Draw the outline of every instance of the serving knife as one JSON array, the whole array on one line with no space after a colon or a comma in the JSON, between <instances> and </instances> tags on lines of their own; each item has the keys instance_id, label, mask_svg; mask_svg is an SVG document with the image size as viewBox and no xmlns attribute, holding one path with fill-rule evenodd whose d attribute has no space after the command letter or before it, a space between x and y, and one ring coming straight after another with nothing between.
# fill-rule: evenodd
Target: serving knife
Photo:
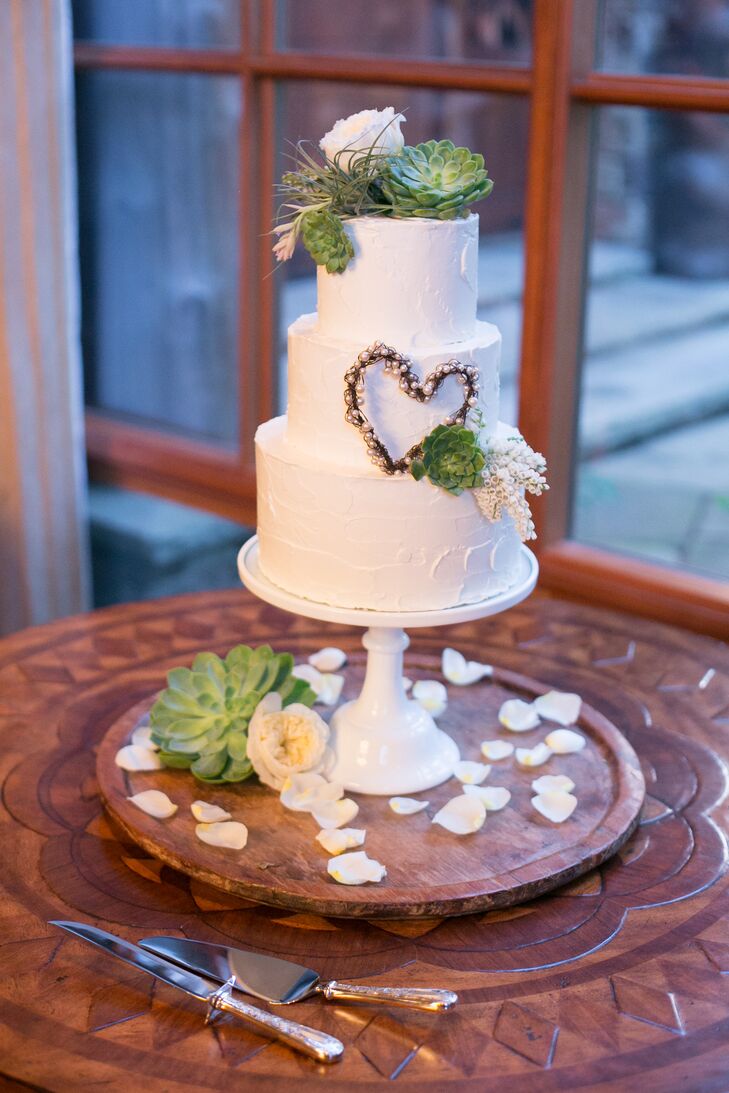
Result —
<instances>
[{"instance_id":1,"label":"serving knife","mask_svg":"<svg viewBox=\"0 0 729 1093\"><path fill-rule=\"evenodd\" d=\"M174 961L183 967L202 974L220 982L233 983L239 990L274 1004L291 1004L318 992L330 1001L377 1003L429 1011L449 1010L458 1000L455 992L439 989L374 987L335 981L323 982L315 971L298 964L279 958L226 946L161 936L142 939L139 944L146 950Z\"/></svg>"},{"instance_id":2,"label":"serving knife","mask_svg":"<svg viewBox=\"0 0 729 1093\"><path fill-rule=\"evenodd\" d=\"M234 983L231 977L221 986L114 935L87 924L53 919L50 923L105 951L208 1004L207 1024L221 1012L236 1016L259 1031L270 1035L320 1062L333 1063L341 1058L345 1047L339 1040L323 1032L260 1010L232 995Z\"/></svg>"}]
</instances>

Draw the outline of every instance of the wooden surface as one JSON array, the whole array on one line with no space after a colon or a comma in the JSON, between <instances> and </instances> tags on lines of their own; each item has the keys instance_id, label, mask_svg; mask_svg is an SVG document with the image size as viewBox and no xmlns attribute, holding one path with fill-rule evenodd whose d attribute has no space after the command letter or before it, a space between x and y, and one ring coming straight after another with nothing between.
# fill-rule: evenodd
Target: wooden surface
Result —
<instances>
[{"instance_id":1,"label":"wooden surface","mask_svg":"<svg viewBox=\"0 0 729 1093\"><path fill-rule=\"evenodd\" d=\"M527 905L458 918L411 921L346 921L268 908L227 895L163 866L121 835L104 817L94 775L95 747L113 722L162 683L165 670L204 647L222 652L240 640L282 641L299 654L330 642L355 648L358 632L283 615L240 590L114 609L23 633L0 644L0 853L3 864L0 917L0 1066L8 1089L147 1091L247 1088L282 1091L296 1083L351 1093L387 1085L419 1093L503 1088L512 1093L580 1089L706 1093L725 1089L729 1054L729 907L726 844L725 762L729 746L729 650L715 642L635 619L534 597L493 620L415 634L406 664L438 654L444 643L553 685L577 690L622 727L641 760L649 793L641 827L616 857L598 870ZM47 926L53 917L90 921L132 940L151 933L179 934L289 956L329 976L350 977L369 983L426 985L456 989L462 1000L452 1013L436 1016L339 1007L315 998L288 1012L345 1040L345 1061L328 1071L227 1022L206 1029L195 1003Z\"/></svg>"},{"instance_id":2,"label":"wooden surface","mask_svg":"<svg viewBox=\"0 0 729 1093\"><path fill-rule=\"evenodd\" d=\"M366 852L388 868L382 883L353 887L340 885L325 872L329 856L313 839L319 827L311 817L283 809L277 795L254 779L234 786L206 786L183 770L125 773L115 763L116 754L154 701L152 697L134 706L110 727L98 750L97 777L104 804L127 835L156 859L223 890L271 905L340 917L388 918L450 916L508 906L536 897L602 863L624 843L637 824L644 797L644 784L637 755L614 725L591 707L583 706L578 725L589 742L580 754L554 756L539 769L521 769L513 757L494 762L486 784L505 786L513 796L505 810L489 814L481 831L462 838L432 824L431 817L462 789L455 778L416 797L430 803L425 811L409 817L394 815L384 798L349 793L360 809L350 826L366 829ZM495 679L467 687L450 687L449 706L437 723L458 742L462 758L481 760L480 741L500 737L520 747L533 747L558 725L545 722L537 728L517 735L499 727L498 712L503 702L514 697L529 701L550 688L500 669ZM250 828L246 850L237 853L206 845L197 838L189 805L199 798L219 805ZM531 807L531 783L539 774L567 774L575 783L578 806L568 821L554 825ZM164 822L149 816L128 801L128 796L149 788L161 789L179 806L176 814ZM439 657L432 652L418 655L417 648L409 658L408 670L413 679L440 677ZM365 651L355 648L345 669L346 699L354 698L362 687Z\"/></svg>"}]
</instances>

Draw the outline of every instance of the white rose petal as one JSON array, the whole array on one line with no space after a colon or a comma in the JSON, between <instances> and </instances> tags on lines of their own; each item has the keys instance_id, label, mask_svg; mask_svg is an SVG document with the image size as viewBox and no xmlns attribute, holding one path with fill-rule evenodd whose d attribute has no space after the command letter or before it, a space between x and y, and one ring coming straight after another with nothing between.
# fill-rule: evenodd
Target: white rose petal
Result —
<instances>
[{"instance_id":1,"label":"white rose petal","mask_svg":"<svg viewBox=\"0 0 729 1093\"><path fill-rule=\"evenodd\" d=\"M134 744L130 744L123 747L116 753L115 762L121 769L131 772L141 772L158 770L162 768L162 763L157 753L148 748Z\"/></svg>"},{"instance_id":2,"label":"white rose petal","mask_svg":"<svg viewBox=\"0 0 729 1093\"><path fill-rule=\"evenodd\" d=\"M438 824L454 834L462 835L474 833L483 825L486 817L486 810L483 802L474 796L464 794L448 801L433 818L432 823Z\"/></svg>"},{"instance_id":3,"label":"white rose petal","mask_svg":"<svg viewBox=\"0 0 729 1093\"><path fill-rule=\"evenodd\" d=\"M568 754L581 751L585 746L587 742L584 736L572 730L566 728L562 728L553 731L546 736L545 742L555 754Z\"/></svg>"},{"instance_id":4,"label":"white rose petal","mask_svg":"<svg viewBox=\"0 0 729 1093\"><path fill-rule=\"evenodd\" d=\"M338 855L354 847L363 845L366 834L365 829L343 828L341 829L325 829L320 831L316 837L317 842L331 855Z\"/></svg>"},{"instance_id":5,"label":"white rose petal","mask_svg":"<svg viewBox=\"0 0 729 1093\"><path fill-rule=\"evenodd\" d=\"M407 677L403 676L402 681L403 688L406 693L410 691L413 685L413 683L411 679Z\"/></svg>"},{"instance_id":6,"label":"white rose petal","mask_svg":"<svg viewBox=\"0 0 729 1093\"><path fill-rule=\"evenodd\" d=\"M311 810L311 814L321 829L331 829L343 827L356 817L360 808L356 802L346 797L340 800L317 802L316 806Z\"/></svg>"},{"instance_id":7,"label":"white rose petal","mask_svg":"<svg viewBox=\"0 0 729 1093\"><path fill-rule=\"evenodd\" d=\"M328 673L321 676L321 687L316 700L320 704L328 706L333 706L339 701L345 680L343 675L330 674Z\"/></svg>"},{"instance_id":8,"label":"white rose petal","mask_svg":"<svg viewBox=\"0 0 729 1093\"><path fill-rule=\"evenodd\" d=\"M330 783L321 774L307 773L289 775L281 788L280 799L283 806L294 811L309 812L321 802L340 800L344 793L343 786L339 783Z\"/></svg>"},{"instance_id":9,"label":"white rose petal","mask_svg":"<svg viewBox=\"0 0 729 1093\"><path fill-rule=\"evenodd\" d=\"M309 683L316 696L316 703L324 705L335 705L341 694L344 682L344 676L323 673L310 663L293 666L292 675Z\"/></svg>"},{"instance_id":10,"label":"white rose petal","mask_svg":"<svg viewBox=\"0 0 729 1093\"><path fill-rule=\"evenodd\" d=\"M419 812L427 808L430 802L417 800L412 798L395 796L389 799L389 805L392 811L401 815L411 815Z\"/></svg>"},{"instance_id":11,"label":"white rose petal","mask_svg":"<svg viewBox=\"0 0 729 1093\"><path fill-rule=\"evenodd\" d=\"M492 675L494 670L491 666L474 661L469 661L457 650L450 648L444 648L442 656L442 673L450 683L463 686L477 682Z\"/></svg>"},{"instance_id":12,"label":"white rose petal","mask_svg":"<svg viewBox=\"0 0 729 1093\"><path fill-rule=\"evenodd\" d=\"M195 830L196 836L207 844L228 849L241 850L246 846L248 835L248 828L243 824L236 821L225 821L209 823L197 823Z\"/></svg>"},{"instance_id":13,"label":"white rose petal","mask_svg":"<svg viewBox=\"0 0 729 1093\"><path fill-rule=\"evenodd\" d=\"M544 719L554 721L562 725L568 726L576 723L580 713L582 701L578 694L565 692L551 691L535 699L533 704L540 716Z\"/></svg>"},{"instance_id":14,"label":"white rose petal","mask_svg":"<svg viewBox=\"0 0 729 1093\"><path fill-rule=\"evenodd\" d=\"M381 881L387 873L384 866L374 859L370 859L364 851L355 851L332 858L328 863L327 868L328 873L339 883L349 885L356 885L371 882L375 883Z\"/></svg>"},{"instance_id":15,"label":"white rose petal","mask_svg":"<svg viewBox=\"0 0 729 1093\"><path fill-rule=\"evenodd\" d=\"M481 743L481 751L485 758L495 761L511 756L513 754L515 746L510 742L499 740L488 740Z\"/></svg>"},{"instance_id":16,"label":"white rose petal","mask_svg":"<svg viewBox=\"0 0 729 1093\"><path fill-rule=\"evenodd\" d=\"M488 775L491 769L490 765L465 760L457 762L454 766L453 772L454 776L464 784L475 785L480 785Z\"/></svg>"},{"instance_id":17,"label":"white rose petal","mask_svg":"<svg viewBox=\"0 0 729 1093\"><path fill-rule=\"evenodd\" d=\"M498 811L504 808L508 803L511 798L511 794L509 790L503 787L493 786L469 785L464 785L464 794L475 797L482 802L487 811Z\"/></svg>"},{"instance_id":18,"label":"white rose petal","mask_svg":"<svg viewBox=\"0 0 729 1093\"><path fill-rule=\"evenodd\" d=\"M517 748L515 754L517 762L522 766L527 767L536 767L541 765L547 761L552 754L551 749L544 743L540 743L532 748Z\"/></svg>"},{"instance_id":19,"label":"white rose petal","mask_svg":"<svg viewBox=\"0 0 729 1093\"><path fill-rule=\"evenodd\" d=\"M278 693L270 692L259 703L251 719L248 730L248 756L259 779L272 788L280 790L289 774L308 772L320 773L331 760L331 752L327 745L330 734L329 727L315 711L300 703L293 703L282 709L282 700Z\"/></svg>"},{"instance_id":20,"label":"white rose petal","mask_svg":"<svg viewBox=\"0 0 729 1093\"><path fill-rule=\"evenodd\" d=\"M412 692L413 697L431 716L436 717L443 713L447 705L447 691L444 685L438 681L432 680L419 680L413 685Z\"/></svg>"},{"instance_id":21,"label":"white rose petal","mask_svg":"<svg viewBox=\"0 0 729 1093\"><path fill-rule=\"evenodd\" d=\"M564 775L544 775L531 782L531 788L535 793L540 794L552 791L558 791L571 792L574 788L575 784L572 779Z\"/></svg>"},{"instance_id":22,"label":"white rose petal","mask_svg":"<svg viewBox=\"0 0 729 1093\"><path fill-rule=\"evenodd\" d=\"M333 163L338 152L337 164L345 172L349 170L352 162L371 149L378 155L390 155L399 153L404 145L404 139L399 125L404 119L403 115L395 112L394 107L388 107L382 110L364 110L337 121L330 131L320 140L319 144L327 159Z\"/></svg>"},{"instance_id":23,"label":"white rose petal","mask_svg":"<svg viewBox=\"0 0 729 1093\"><path fill-rule=\"evenodd\" d=\"M498 714L498 718L501 724L508 729L515 732L527 731L536 727L540 721L539 715L532 705L520 699L511 699L503 703Z\"/></svg>"},{"instance_id":24,"label":"white rose petal","mask_svg":"<svg viewBox=\"0 0 729 1093\"><path fill-rule=\"evenodd\" d=\"M560 823L569 818L577 805L577 798L570 793L560 790L552 790L538 794L532 798L532 805L543 816L553 822Z\"/></svg>"},{"instance_id":25,"label":"white rose petal","mask_svg":"<svg viewBox=\"0 0 729 1093\"><path fill-rule=\"evenodd\" d=\"M341 649L334 647L326 647L309 656L308 663L322 673L330 673L338 671L347 661L346 653Z\"/></svg>"},{"instance_id":26,"label":"white rose petal","mask_svg":"<svg viewBox=\"0 0 729 1093\"><path fill-rule=\"evenodd\" d=\"M155 751L159 751L159 746L151 740L152 729L150 724L140 724L133 732L131 736L131 743L149 750Z\"/></svg>"},{"instance_id":27,"label":"white rose petal","mask_svg":"<svg viewBox=\"0 0 729 1093\"><path fill-rule=\"evenodd\" d=\"M169 818L178 810L178 806L172 802L168 796L162 791L150 789L126 798L138 808L152 817L160 819Z\"/></svg>"},{"instance_id":28,"label":"white rose petal","mask_svg":"<svg viewBox=\"0 0 729 1093\"><path fill-rule=\"evenodd\" d=\"M201 800L197 800L191 804L190 808L193 815L196 820L202 823L212 823L225 821L231 819L231 814L220 807L216 805L210 804Z\"/></svg>"}]
</instances>

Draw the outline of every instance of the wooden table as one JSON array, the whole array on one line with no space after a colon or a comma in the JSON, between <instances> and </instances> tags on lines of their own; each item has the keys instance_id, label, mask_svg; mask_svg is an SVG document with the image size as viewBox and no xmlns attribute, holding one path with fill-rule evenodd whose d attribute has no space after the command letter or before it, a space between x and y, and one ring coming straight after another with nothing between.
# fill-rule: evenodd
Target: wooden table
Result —
<instances>
[{"instance_id":1,"label":"wooden table","mask_svg":"<svg viewBox=\"0 0 729 1093\"><path fill-rule=\"evenodd\" d=\"M573 1089L723 1091L729 1081L729 939L724 756L729 752L729 650L717 642L632 618L535 596L500 617L446 630L414 632L409 663L434 670L443 644L581 694L622 728L641 758L649 793L641 827L615 860L566 887L521 907L447 920L358 922L271 909L222 894L165 867L113 830L101 810L94 778L94 746L120 713L161 686L165 670L204 648L223 652L238 641L267 642L302 653L335 643L360 656L359 632L284 615L238 590L114 608L18 634L0 644L0 862L0 1086L4 1089L155 1091L226 1088L291 1089L370 1090L396 1078L397 1088L422 1093L503 1088L512 1093ZM325 1069L232 1023L203 1027L198 1004L47 926L49 918L83 919L134 940L145 933L178 933L212 941L223 939L311 964L328 977L353 977L372 983L442 986L458 990L462 1002L452 1013L436 1016L309 1002L290 1014L333 1033L348 1045L342 1064Z\"/></svg>"}]
</instances>

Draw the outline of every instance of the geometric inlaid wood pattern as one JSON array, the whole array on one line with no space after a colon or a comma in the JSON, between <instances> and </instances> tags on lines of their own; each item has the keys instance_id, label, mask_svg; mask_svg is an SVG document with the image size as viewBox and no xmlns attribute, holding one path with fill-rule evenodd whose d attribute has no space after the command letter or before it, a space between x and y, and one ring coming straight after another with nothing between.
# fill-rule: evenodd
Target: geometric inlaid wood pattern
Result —
<instances>
[{"instance_id":1,"label":"geometric inlaid wood pattern","mask_svg":"<svg viewBox=\"0 0 729 1093\"><path fill-rule=\"evenodd\" d=\"M367 853L387 864L387 876L380 885L340 886L325 873L326 855L314 842L316 826L309 816L284 811L276 795L255 780L238 785L204 786L184 771L125 772L115 764L116 753L149 710L152 698L131 708L108 731L99 747L96 772L104 805L129 837L156 859L233 894L290 909L343 917L388 918L447 916L489 910L532 899L598 866L629 838L637 824L644 801L644 779L635 753L616 727L583 702L578 725L588 742L581 752L557 757L538 771L521 768L512 758L492 764L491 782L508 788L512 796L508 808L491 815L487 826L476 836L462 840L432 824L432 816L461 789L452 779L420 796L428 802L427 810L407 818L395 816L381 797L353 795L360 808L355 823L367 831ZM456 688L440 725L457 741L463 757L481 759L480 744L484 737L512 735L498 725L498 712L504 702L515 698L530 701L549 688L497 667L492 678L468 687ZM189 806L201 796L248 824L249 838L244 854L207 846L197 838ZM578 788L579 806L567 821L556 826L530 806L532 780L543 772L570 776ZM178 813L164 823L140 811L127 798L152 786L163 791L178 805ZM362 663L347 667L344 699L354 697L362 687ZM517 746L534 747L554 725L543 725L518 735Z\"/></svg>"},{"instance_id":2,"label":"geometric inlaid wood pattern","mask_svg":"<svg viewBox=\"0 0 729 1093\"><path fill-rule=\"evenodd\" d=\"M132 842L104 815L95 778L95 749L107 730L130 706L163 685L165 671L203 647L222 652L239 641L282 643L300 656L331 643L361 656L360 631L287 616L236 590L112 609L19 634L0 643L0 856L3 863L0 915L0 1069L9 1088L177 1091L245 1086L281 1091L295 1082L345 1091L373 1089L388 1082L425 1093L502 1087L512 1091L571 1089L693 1091L724 1089L729 1068L729 880L726 869L726 760L729 755L729 649L718 643L642 620L534 596L499 617L444 630L418 631L405 661L409 676L434 675L443 644L564 690L573 690L620 727L640 758L648 793L639 829L602 867L526 904L463 917L358 921L262 906L219 891L162 865ZM46 926L54 917L84 919L131 939L153 932L223 941L289 957L333 975L375 983L451 987L462 999L454 1011L442 1016L339 1006L309 999L290 1013L337 1036L347 1044L343 1063L326 1069L225 1020L205 1028L197 1003Z\"/></svg>"}]
</instances>

